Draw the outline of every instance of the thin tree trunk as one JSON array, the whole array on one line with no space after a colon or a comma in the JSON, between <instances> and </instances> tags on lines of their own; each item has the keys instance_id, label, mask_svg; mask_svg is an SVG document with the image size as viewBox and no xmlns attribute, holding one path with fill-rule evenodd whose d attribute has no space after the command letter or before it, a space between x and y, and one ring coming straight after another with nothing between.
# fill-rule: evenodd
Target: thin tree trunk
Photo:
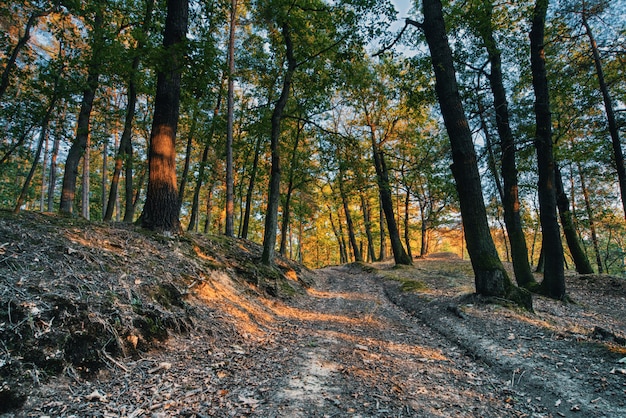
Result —
<instances>
[{"instance_id":1,"label":"thin tree trunk","mask_svg":"<svg viewBox=\"0 0 626 418\"><path fill-rule=\"evenodd\" d=\"M618 176L620 190L625 218L626 216L626 165L624 159L621 143L619 136L619 128L616 120L611 97L604 75L601 58L599 52L593 33L587 19L587 11L583 9L582 18L582 22L590 42L592 52L600 89L602 94L607 119L608 127L612 142L613 152L613 156Z\"/></svg>"},{"instance_id":2,"label":"thin tree trunk","mask_svg":"<svg viewBox=\"0 0 626 418\"><path fill-rule=\"evenodd\" d=\"M81 200L81 216L89 221L90 217L90 165L91 145L90 136L88 136L84 154L83 158L83 162Z\"/></svg>"},{"instance_id":3,"label":"thin tree trunk","mask_svg":"<svg viewBox=\"0 0 626 418\"><path fill-rule=\"evenodd\" d=\"M208 161L208 157L210 149L210 145L212 144L217 124L217 121L222 101L222 88L220 86L215 107L213 111L213 116L207 137L205 143L199 168L198 177L195 187L193 196L190 220L187 231L197 230L197 226L199 218L198 214L199 210L199 198L204 178L206 168Z\"/></svg>"},{"instance_id":4,"label":"thin tree trunk","mask_svg":"<svg viewBox=\"0 0 626 418\"><path fill-rule=\"evenodd\" d=\"M361 262L363 261L360 249L357 242L354 228L354 224L350 213L347 195L345 190L344 183L344 174L342 169L340 169L338 180L339 186L340 195L346 219L346 225L348 229L348 235L350 244L352 249L354 260L357 262Z\"/></svg>"},{"instance_id":5,"label":"thin tree trunk","mask_svg":"<svg viewBox=\"0 0 626 418\"><path fill-rule=\"evenodd\" d=\"M282 91L273 111L271 119L271 131L270 140L271 158L270 181L266 214L263 244L263 251L261 259L262 263L269 266L273 261L275 252L276 236L276 231L278 223L278 209L280 197L280 180L281 172L279 147L281 119L289 97L291 87L292 77L296 70L297 64L295 59L289 24L285 21L282 25L282 33L285 43L286 48L287 68L284 75Z\"/></svg>"},{"instance_id":6,"label":"thin tree trunk","mask_svg":"<svg viewBox=\"0 0 626 418\"><path fill-rule=\"evenodd\" d=\"M178 193L179 206L183 207L182 206L184 199L184 194L186 186L188 179L192 153L193 147L193 140L196 133L197 119L197 105L192 114L192 119L188 135L185 153L185 160L180 182Z\"/></svg>"},{"instance_id":7,"label":"thin tree trunk","mask_svg":"<svg viewBox=\"0 0 626 418\"><path fill-rule=\"evenodd\" d=\"M75 138L71 146L66 160L60 204L60 213L71 214L73 211L74 199L75 197L79 163L86 150L90 133L90 119L96 92L99 82L101 63L100 51L103 41L103 21L102 10L97 9L92 30L94 34L94 40L91 45L92 49L87 78L87 85L84 91L77 123Z\"/></svg>"},{"instance_id":8,"label":"thin tree trunk","mask_svg":"<svg viewBox=\"0 0 626 418\"><path fill-rule=\"evenodd\" d=\"M55 132L53 146L51 154L50 162L49 179L48 187L47 206L47 212L54 212L54 197L56 186L57 164L57 160L62 136L60 132ZM64 119L65 113L65 106L61 115L61 119Z\"/></svg>"},{"instance_id":9,"label":"thin tree trunk","mask_svg":"<svg viewBox=\"0 0 626 418\"><path fill-rule=\"evenodd\" d=\"M290 205L292 194L294 190L295 172L298 164L297 157L297 152L301 138L302 128L299 124L290 157L290 162L287 185L287 190L285 195L282 214L281 235L279 250L280 254L284 256L286 253L286 237L289 227L291 214L290 211Z\"/></svg>"},{"instance_id":10,"label":"thin tree trunk","mask_svg":"<svg viewBox=\"0 0 626 418\"><path fill-rule=\"evenodd\" d=\"M234 83L235 61L234 59L236 19L237 0L231 0L230 27L228 53L228 86L227 109L227 131L226 154L226 210L225 235L229 237L234 237L234 187L233 164L233 142L234 108Z\"/></svg>"},{"instance_id":11,"label":"thin tree trunk","mask_svg":"<svg viewBox=\"0 0 626 418\"><path fill-rule=\"evenodd\" d=\"M422 258L426 256L429 252L429 241L428 226L429 222L425 214L425 209L423 204L420 204L421 228L421 238L420 257Z\"/></svg>"},{"instance_id":12,"label":"thin tree trunk","mask_svg":"<svg viewBox=\"0 0 626 418\"><path fill-rule=\"evenodd\" d=\"M363 217L364 224L367 240L367 251L368 253L366 258L367 262L372 262L376 261L372 231L371 226L371 219L370 208L368 204L367 200L363 192L360 193L361 206Z\"/></svg>"},{"instance_id":13,"label":"thin tree trunk","mask_svg":"<svg viewBox=\"0 0 626 418\"><path fill-rule=\"evenodd\" d=\"M555 175L557 199L557 205L565 238L577 271L580 274L590 274L594 272L585 252L580 243L573 220L569 200L565 192L563 184L562 177L558 164L555 164Z\"/></svg>"},{"instance_id":14,"label":"thin tree trunk","mask_svg":"<svg viewBox=\"0 0 626 418\"><path fill-rule=\"evenodd\" d=\"M589 191L586 184L586 179L583 173L584 172L579 161L577 165L579 176L581 183L581 187L585 204L586 212L588 217L592 240L593 245L596 258L596 262L598 269L598 273L600 274L604 273L604 268L601 256L599 242L595 223L594 216L589 194Z\"/></svg>"},{"instance_id":15,"label":"thin tree trunk","mask_svg":"<svg viewBox=\"0 0 626 418\"><path fill-rule=\"evenodd\" d=\"M446 33L441 1L437 0L423 0L424 21L423 28L430 51L436 80L435 88L450 141L453 161L452 170L455 179L460 204L466 243L475 275L476 292L482 295L511 298L528 309L532 309L532 301L529 294L518 289L512 284L500 260L488 226L476 155L468 122L465 116L457 84L452 55Z\"/></svg>"},{"instance_id":16,"label":"thin tree trunk","mask_svg":"<svg viewBox=\"0 0 626 418\"><path fill-rule=\"evenodd\" d=\"M137 73L140 62L140 57L145 45L144 39L140 38L136 48L132 63L128 82L127 103L124 128L117 152L109 196L109 200L104 217L105 222L111 220L114 208L111 202L114 197L117 204L118 201L118 190L122 167L125 165L125 206L124 221L129 223L133 221L134 214L133 195L133 163L132 130L135 113L137 98L137 88L136 83ZM152 13L154 6L154 0L148 0L146 4L146 11L142 26L142 33L148 35L152 17Z\"/></svg>"},{"instance_id":17,"label":"thin tree trunk","mask_svg":"<svg viewBox=\"0 0 626 418\"><path fill-rule=\"evenodd\" d=\"M412 261L404 249L394 215L392 193L389 178L389 174L382 150L376 138L374 125L368 120L370 131L370 137L378 187L380 199L387 223L395 264L400 265L412 265Z\"/></svg>"},{"instance_id":18,"label":"thin tree trunk","mask_svg":"<svg viewBox=\"0 0 626 418\"><path fill-rule=\"evenodd\" d=\"M557 208L555 182L555 165L553 153L549 92L545 59L544 41L545 23L549 0L537 0L533 13L530 36L531 56L531 67L535 100L536 131L535 136L535 145L537 153L538 179L538 192L540 211L540 217L543 237L542 248L544 259L544 278L541 284L541 292L552 298L562 300L566 297L564 273L564 256L557 216Z\"/></svg>"},{"instance_id":19,"label":"thin tree trunk","mask_svg":"<svg viewBox=\"0 0 626 418\"><path fill-rule=\"evenodd\" d=\"M40 196L40 212L42 213L44 212L46 195L46 170L48 165L49 149L49 135L46 135L44 143L43 155L42 168L41 187Z\"/></svg>"},{"instance_id":20,"label":"thin tree trunk","mask_svg":"<svg viewBox=\"0 0 626 418\"><path fill-rule=\"evenodd\" d=\"M533 275L528 257L528 249L524 235L520 213L520 204L518 192L518 184L516 162L516 145L510 123L506 93L503 80L501 57L501 53L494 38L492 20L493 5L490 0L484 3L487 25L477 25L488 53L491 70L489 79L494 101L494 108L496 115L496 125L500 139L501 153L501 170L504 187L500 189L504 212L504 219L510 245L514 271L516 282L520 287L531 288L537 287L537 283Z\"/></svg>"},{"instance_id":21,"label":"thin tree trunk","mask_svg":"<svg viewBox=\"0 0 626 418\"><path fill-rule=\"evenodd\" d=\"M177 233L180 231L179 211L179 203L176 176L176 133L178 125L179 113L181 73L184 67L181 46L185 40L187 30L189 5L187 0L167 0L167 13L163 45L168 57L167 68L161 70L158 74L154 113L148 156L149 170L149 176L147 196L142 215L142 227L153 230Z\"/></svg>"},{"instance_id":22,"label":"thin tree trunk","mask_svg":"<svg viewBox=\"0 0 626 418\"><path fill-rule=\"evenodd\" d=\"M102 210L105 211L108 205L107 200L107 195L106 191L108 172L108 138L104 138L103 150L101 182L101 194ZM119 133L116 128L116 132L114 134L116 138Z\"/></svg>"},{"instance_id":23,"label":"thin tree trunk","mask_svg":"<svg viewBox=\"0 0 626 418\"><path fill-rule=\"evenodd\" d=\"M333 232L337 240L339 248L340 260L340 264L343 264L347 262L347 253L345 249L345 244L344 244L342 235L336 226L333 217L332 210L329 206L328 210L329 218Z\"/></svg>"},{"instance_id":24,"label":"thin tree trunk","mask_svg":"<svg viewBox=\"0 0 626 418\"><path fill-rule=\"evenodd\" d=\"M31 168L25 180L13 212L16 214L20 212L21 207L27 196L30 185L35 173L43 147L44 142L47 141L49 123L53 109L57 100L56 87L55 91L41 124L41 130L37 147Z\"/></svg>"},{"instance_id":25,"label":"thin tree trunk","mask_svg":"<svg viewBox=\"0 0 626 418\"><path fill-rule=\"evenodd\" d=\"M262 140L262 137L259 135L256 140L254 152L254 156L252 168L250 175L248 187L246 195L245 210L242 225L241 238L247 239L248 235L249 225L250 215L251 217L252 201L253 195L258 168L259 159Z\"/></svg>"},{"instance_id":26,"label":"thin tree trunk","mask_svg":"<svg viewBox=\"0 0 626 418\"><path fill-rule=\"evenodd\" d=\"M405 212L404 221L404 236L407 253L408 257L412 259L413 258L411 249L410 236L410 189L407 189L404 205Z\"/></svg>"},{"instance_id":27,"label":"thin tree trunk","mask_svg":"<svg viewBox=\"0 0 626 418\"><path fill-rule=\"evenodd\" d=\"M212 202L213 189L213 185L211 185L208 191L206 208L205 221L203 231L205 234L209 233L209 229L211 225L212 217L212 211L213 207Z\"/></svg>"},{"instance_id":28,"label":"thin tree trunk","mask_svg":"<svg viewBox=\"0 0 626 418\"><path fill-rule=\"evenodd\" d=\"M379 196L379 217L380 241L379 254L378 261L384 261L387 256L387 252L385 226L386 222L385 221L385 214L382 205L380 202L380 193Z\"/></svg>"}]
</instances>

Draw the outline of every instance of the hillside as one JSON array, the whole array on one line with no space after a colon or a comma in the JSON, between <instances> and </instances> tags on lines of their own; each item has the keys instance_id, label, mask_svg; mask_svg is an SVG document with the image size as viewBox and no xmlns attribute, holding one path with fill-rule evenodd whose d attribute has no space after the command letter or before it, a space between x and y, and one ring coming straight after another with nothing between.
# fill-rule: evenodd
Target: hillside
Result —
<instances>
[{"instance_id":1,"label":"hillside","mask_svg":"<svg viewBox=\"0 0 626 418\"><path fill-rule=\"evenodd\" d=\"M396 269L387 264L335 266L313 272L281 258L272 269L259 265L260 247L248 241L196 234L168 238L127 225L95 223L49 215L0 213L0 392L0 414L7 417L40 416L149 417L186 416L333 417L430 417L469 416L491 417L626 416L626 281L617 277L568 275L569 294L576 303L565 304L536 296L534 314L472 297L471 264L447 253L416 260L415 267Z\"/></svg>"}]
</instances>

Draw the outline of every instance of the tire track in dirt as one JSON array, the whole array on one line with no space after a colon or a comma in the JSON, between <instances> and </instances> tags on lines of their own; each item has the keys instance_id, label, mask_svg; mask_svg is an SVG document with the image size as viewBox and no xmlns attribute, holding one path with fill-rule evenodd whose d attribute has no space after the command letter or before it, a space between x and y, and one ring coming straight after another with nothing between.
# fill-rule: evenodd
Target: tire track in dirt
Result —
<instances>
[{"instance_id":1,"label":"tire track in dirt","mask_svg":"<svg viewBox=\"0 0 626 418\"><path fill-rule=\"evenodd\" d=\"M310 290L310 297L297 300L294 306L306 320L296 318L290 319L294 332L281 335L280 345L292 346L294 359L289 362L294 367L275 383L275 388L256 412L258 416L285 417L446 417L450 416L515 417L528 416L533 408L525 405L519 407L511 403L506 392L498 389L507 385L484 366L473 361L456 346L388 300L385 295L382 281L356 267L342 266L320 270L316 288Z\"/></svg>"}]
</instances>

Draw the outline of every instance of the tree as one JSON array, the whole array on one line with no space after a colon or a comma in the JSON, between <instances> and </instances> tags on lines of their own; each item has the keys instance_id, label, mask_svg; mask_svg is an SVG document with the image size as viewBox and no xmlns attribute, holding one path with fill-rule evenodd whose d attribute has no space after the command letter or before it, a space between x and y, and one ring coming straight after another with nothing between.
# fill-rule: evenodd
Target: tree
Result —
<instances>
[{"instance_id":1,"label":"tree","mask_svg":"<svg viewBox=\"0 0 626 418\"><path fill-rule=\"evenodd\" d=\"M576 271L580 274L592 274L593 270L586 254L580 243L574 223L569 200L565 192L560 167L555 162L555 180L557 207L566 241L576 268Z\"/></svg>"},{"instance_id":2,"label":"tree","mask_svg":"<svg viewBox=\"0 0 626 418\"><path fill-rule=\"evenodd\" d=\"M179 113L181 72L184 64L184 45L188 22L188 0L168 0L163 43L164 49L161 65L158 75L153 118L148 157L149 173L147 196L141 218L142 228L172 233L178 233L180 229L179 213L180 203L178 197L176 174L176 149L175 144Z\"/></svg>"},{"instance_id":3,"label":"tree","mask_svg":"<svg viewBox=\"0 0 626 418\"><path fill-rule=\"evenodd\" d=\"M88 63L86 87L83 92L79 115L77 121L75 138L68 153L65 165L61 198L59 212L71 215L73 209L79 163L85 152L90 134L90 119L102 69L103 54L105 38L103 9L104 5L95 4L93 26L91 30L91 55Z\"/></svg>"},{"instance_id":4,"label":"tree","mask_svg":"<svg viewBox=\"0 0 626 418\"><path fill-rule=\"evenodd\" d=\"M137 95L138 72L141 59L141 55L145 47L146 41L152 21L152 14L154 6L154 0L147 0L146 3L145 13L141 27L141 33L137 41L137 45L133 52L131 68L128 77L127 103L125 116L124 129L119 144L119 148L115 160L115 164L110 189L108 202L103 219L105 221L111 221L115 206L115 202L118 191L118 186L123 166L125 165L125 201L124 222L132 222L134 217L133 192L133 161L132 132L136 109Z\"/></svg>"},{"instance_id":5,"label":"tree","mask_svg":"<svg viewBox=\"0 0 626 418\"><path fill-rule=\"evenodd\" d=\"M536 120L535 145L537 156L538 180L538 194L540 210L540 218L542 230L542 251L544 259L544 278L541 284L541 292L550 297L561 300L565 298L566 294L565 287L563 250L557 216L557 204L555 182L555 165L553 151L551 117L548 82L547 77L544 39L545 35L545 23L549 0L537 0L533 11L530 35L532 80L535 94L535 116Z\"/></svg>"},{"instance_id":6,"label":"tree","mask_svg":"<svg viewBox=\"0 0 626 418\"><path fill-rule=\"evenodd\" d=\"M608 128L611 138L614 162L618 177L624 215L626 218L626 166L619 134L619 128L617 123L613 106L613 101L607 84L605 78L602 61L598 47L590 25L588 21L588 18L592 10L588 8L585 0L582 0L581 20L590 44L597 77L599 86L602 96L606 114ZM601 9L605 4L601 1L596 3L597 9Z\"/></svg>"},{"instance_id":7,"label":"tree","mask_svg":"<svg viewBox=\"0 0 626 418\"><path fill-rule=\"evenodd\" d=\"M227 104L227 132L226 155L226 217L225 236L234 237L234 191L233 168L233 130L234 108L234 82L235 60L235 32L237 20L237 0L231 0L229 41L228 46L228 81Z\"/></svg>"},{"instance_id":8,"label":"tree","mask_svg":"<svg viewBox=\"0 0 626 418\"><path fill-rule=\"evenodd\" d=\"M281 31L285 47L285 53L287 65L283 78L282 89L279 98L274 107L271 118L271 130L270 139L271 161L270 181L264 231L262 261L263 264L270 265L273 261L275 252L276 236L276 231L278 223L278 208L280 196L280 183L281 171L279 143L283 113L288 101L293 77L297 67L297 63L294 54L294 48L290 25L287 21L283 21L281 27Z\"/></svg>"},{"instance_id":9,"label":"tree","mask_svg":"<svg viewBox=\"0 0 626 418\"><path fill-rule=\"evenodd\" d=\"M430 52L436 82L435 88L450 141L453 161L452 170L455 180L460 204L466 243L475 275L476 292L481 295L511 298L529 309L533 308L529 293L513 286L500 260L491 236L486 214L476 156L468 123L466 118L458 89L452 55L446 32L441 1L437 0L423 0L423 10L424 20L422 24L415 22L424 31Z\"/></svg>"},{"instance_id":10,"label":"tree","mask_svg":"<svg viewBox=\"0 0 626 418\"><path fill-rule=\"evenodd\" d=\"M535 286L536 282L532 273L528 257L528 252L520 215L520 204L518 192L518 186L516 156L516 144L510 124L510 119L506 94L503 77L501 52L494 36L493 17L493 3L489 0L484 2L480 2L477 7L477 19L473 20L487 52L490 65L490 71L488 78L493 96L493 106L496 116L496 127L500 138L501 158L501 171L503 182L503 187L501 195L504 212L504 218L511 248L511 253L516 281L519 286L530 288ZM484 133L488 135L486 128Z\"/></svg>"}]
</instances>

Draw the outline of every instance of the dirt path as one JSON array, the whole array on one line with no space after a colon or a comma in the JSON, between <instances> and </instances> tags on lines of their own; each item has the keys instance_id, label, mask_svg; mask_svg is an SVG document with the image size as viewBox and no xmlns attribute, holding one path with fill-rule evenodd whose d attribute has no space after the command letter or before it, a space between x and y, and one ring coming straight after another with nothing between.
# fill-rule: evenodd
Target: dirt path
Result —
<instances>
[{"instance_id":1,"label":"dirt path","mask_svg":"<svg viewBox=\"0 0 626 418\"><path fill-rule=\"evenodd\" d=\"M491 329L474 329L494 320L481 321L478 314L461 319L432 302L394 292L396 285L353 267L344 266L325 269L319 272L316 286L304 297L295 298L289 304L273 301L246 305L232 295L233 309L228 318L216 310L212 321L227 321L232 316L239 317L238 337L218 334L202 335L191 333L183 337L170 338L164 350L154 352L142 359L124 361L110 360L110 366L94 379L84 380L69 371L59 378L54 378L31 397L22 412L6 416L197 417L211 416L306 417L488 417L626 416L620 384L626 385L626 380L616 375L609 380L594 369L578 380L571 377L567 354L571 352L537 339L537 345L526 345L528 340L504 332L510 319L505 317ZM615 391L610 403L591 383L596 380ZM590 355L570 360L570 367L587 366L599 359ZM503 359L521 347L518 362ZM522 329L525 338L533 339L530 331ZM603 370L613 366L608 363L600 366Z\"/></svg>"}]
</instances>

